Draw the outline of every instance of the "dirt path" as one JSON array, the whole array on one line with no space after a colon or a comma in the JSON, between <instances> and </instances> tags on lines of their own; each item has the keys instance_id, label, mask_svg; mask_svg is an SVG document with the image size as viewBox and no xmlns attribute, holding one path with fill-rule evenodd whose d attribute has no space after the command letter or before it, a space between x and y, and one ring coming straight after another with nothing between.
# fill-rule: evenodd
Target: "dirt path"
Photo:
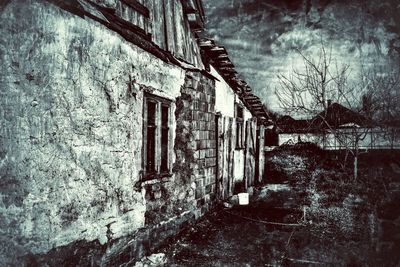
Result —
<instances>
[{"instance_id":1,"label":"dirt path","mask_svg":"<svg viewBox=\"0 0 400 267\"><path fill-rule=\"evenodd\" d=\"M167 254L167 266L396 266L390 263L385 264L384 254L379 254L368 238L368 234L364 231L360 230L350 233L340 229L334 222L330 224L323 221L310 221L311 217L303 221L303 211L296 206L296 197L292 197L290 192L276 193L266 200L252 203L248 206L236 206L230 209L219 208L204 217L193 227L187 229L177 237L168 241L166 245L158 251ZM270 224L265 222L276 222L280 224ZM287 204L290 197L292 205ZM289 225L280 225L282 223Z\"/></svg>"}]
</instances>

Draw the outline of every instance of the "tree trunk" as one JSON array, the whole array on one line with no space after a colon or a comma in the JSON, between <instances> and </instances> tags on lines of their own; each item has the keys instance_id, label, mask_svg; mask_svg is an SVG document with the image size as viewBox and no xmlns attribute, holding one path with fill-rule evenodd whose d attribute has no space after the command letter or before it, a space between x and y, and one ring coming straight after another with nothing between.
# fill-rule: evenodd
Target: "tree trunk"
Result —
<instances>
[{"instance_id":1,"label":"tree trunk","mask_svg":"<svg viewBox=\"0 0 400 267\"><path fill-rule=\"evenodd\" d=\"M358 176L358 155L355 155L354 158L354 180L357 180Z\"/></svg>"},{"instance_id":2,"label":"tree trunk","mask_svg":"<svg viewBox=\"0 0 400 267\"><path fill-rule=\"evenodd\" d=\"M354 180L357 180L358 176L358 163L359 149L359 145L358 143L359 141L357 136L355 142L354 160Z\"/></svg>"}]
</instances>

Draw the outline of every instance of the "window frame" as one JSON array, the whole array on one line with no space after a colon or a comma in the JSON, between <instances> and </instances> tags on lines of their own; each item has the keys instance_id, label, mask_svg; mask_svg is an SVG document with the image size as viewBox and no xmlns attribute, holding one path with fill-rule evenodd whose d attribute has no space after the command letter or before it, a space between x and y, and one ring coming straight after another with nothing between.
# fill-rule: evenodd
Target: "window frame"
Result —
<instances>
[{"instance_id":1,"label":"window frame","mask_svg":"<svg viewBox=\"0 0 400 267\"><path fill-rule=\"evenodd\" d=\"M149 93L145 93L143 99L143 150L142 168L144 176L143 179L148 180L161 177L170 176L171 166L172 140L171 126L172 124L172 101ZM148 134L149 124L148 103L155 103L154 126L154 166L154 170L148 170L149 159L148 154L148 144L149 138ZM167 107L167 119L163 122L162 116L163 108ZM167 156L166 163L162 157L163 151ZM163 140L164 135L163 130L167 132L167 138ZM166 147L162 148L162 144L166 140ZM166 148L166 151L162 150Z\"/></svg>"},{"instance_id":2,"label":"window frame","mask_svg":"<svg viewBox=\"0 0 400 267\"><path fill-rule=\"evenodd\" d=\"M235 103L235 112L236 128L235 145L235 149L237 150L244 149L244 109L242 105Z\"/></svg>"},{"instance_id":3,"label":"window frame","mask_svg":"<svg viewBox=\"0 0 400 267\"><path fill-rule=\"evenodd\" d=\"M264 145L270 147L280 146L279 145L279 135L276 130L275 128L269 129L270 128L266 128L264 131Z\"/></svg>"}]
</instances>

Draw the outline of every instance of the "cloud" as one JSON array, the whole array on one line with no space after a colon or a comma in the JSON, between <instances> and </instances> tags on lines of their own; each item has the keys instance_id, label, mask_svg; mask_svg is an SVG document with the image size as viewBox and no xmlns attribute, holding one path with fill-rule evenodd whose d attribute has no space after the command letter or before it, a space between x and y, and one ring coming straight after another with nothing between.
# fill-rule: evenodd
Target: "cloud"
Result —
<instances>
[{"instance_id":1,"label":"cloud","mask_svg":"<svg viewBox=\"0 0 400 267\"><path fill-rule=\"evenodd\" d=\"M226 46L231 59L235 65L240 77L245 79L258 95L273 108L277 106L276 99L273 95L274 88L278 86L277 74L288 74L294 68L301 69L302 64L301 57L294 51L298 49L315 58L322 40L332 52L332 56L338 64L349 64L353 73L357 73L362 65L373 65L378 59L389 55L398 49L395 44L400 43L399 35L396 31L400 32L400 18L397 14L395 6L396 0L371 1L367 3L342 1L318 0L297 1L273 0L267 2L259 0L234 0L224 1L204 0L206 14L208 18L206 35L217 40L219 44ZM394 7L388 10L387 6Z\"/></svg>"}]
</instances>

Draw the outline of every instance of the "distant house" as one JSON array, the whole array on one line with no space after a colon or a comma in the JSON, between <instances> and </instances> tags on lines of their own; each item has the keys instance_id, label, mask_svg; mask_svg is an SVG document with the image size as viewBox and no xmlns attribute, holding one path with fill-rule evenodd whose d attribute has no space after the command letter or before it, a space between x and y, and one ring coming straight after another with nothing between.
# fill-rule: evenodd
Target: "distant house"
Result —
<instances>
[{"instance_id":1,"label":"distant house","mask_svg":"<svg viewBox=\"0 0 400 267\"><path fill-rule=\"evenodd\" d=\"M325 149L332 150L340 150L350 146L354 146L356 141L359 149L389 149L400 148L399 128L394 126L384 129L380 127L375 123L361 114L351 110L338 103L331 103L326 109L315 116L311 119L303 120L297 120L289 116L283 116L277 122L277 126L275 130L278 136L278 140L277 145L288 144L292 144L300 142L311 142L316 144Z\"/></svg>"}]
</instances>

